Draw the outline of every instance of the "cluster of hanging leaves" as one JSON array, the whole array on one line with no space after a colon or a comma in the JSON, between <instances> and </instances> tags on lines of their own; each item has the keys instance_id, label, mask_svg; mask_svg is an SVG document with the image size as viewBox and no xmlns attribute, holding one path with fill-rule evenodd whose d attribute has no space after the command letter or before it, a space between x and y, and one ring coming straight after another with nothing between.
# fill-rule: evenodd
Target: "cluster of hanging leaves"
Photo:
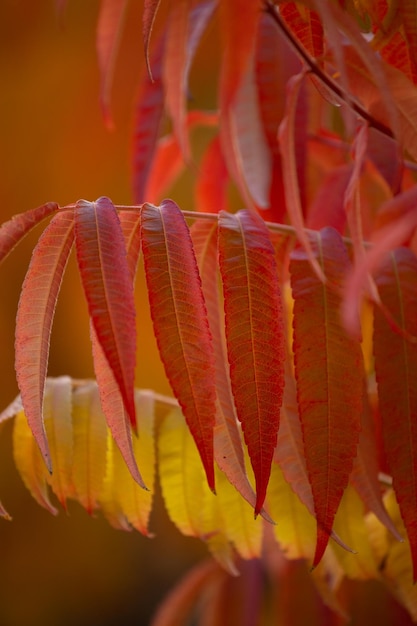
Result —
<instances>
[{"instance_id":1,"label":"cluster of hanging leaves","mask_svg":"<svg viewBox=\"0 0 417 626\"><path fill-rule=\"evenodd\" d=\"M64 506L67 499L76 499L90 512L99 508L116 528L136 528L147 534L152 498L155 446L162 490L169 515L183 534L200 537L226 572L237 574L237 559L262 558L272 581L287 571L279 559L302 559L315 568L312 576L325 602L344 616L337 592L343 578L382 580L417 622L417 426L417 259L416 254L417 64L417 19L413 0L272 2L257 0L182 0L165 6L163 0L145 0L143 22L146 64L136 109L132 160L134 207L117 207L107 198L60 207L54 202L15 217L0 228L0 262L41 219L51 218L34 250L21 293L16 323L16 368L20 397L1 415L4 420L16 414L14 444L16 464L33 497L53 512L48 485ZM48 349L54 310L67 261L74 247L88 306L96 382L47 379ZM136 352L134 280L140 257L145 275L155 335L175 401L164 399L162 415L154 411L161 398L134 389ZM186 579L155 618L155 624L169 624L170 615L187 616L205 587L217 597L203 623L218 624L228 587L222 568L205 564ZM110 98L112 75L128 0L102 0L96 40L102 79L101 100L106 122L111 126ZM208 32L221 40L217 110L189 109L190 73L200 43ZM191 129L204 125L211 133L195 172L194 212L182 211L173 201L160 198L193 157ZM245 209L232 211L229 189L237 190ZM278 561L264 558L271 543L280 547ZM161 136L169 117L172 133Z\"/></svg>"}]
</instances>

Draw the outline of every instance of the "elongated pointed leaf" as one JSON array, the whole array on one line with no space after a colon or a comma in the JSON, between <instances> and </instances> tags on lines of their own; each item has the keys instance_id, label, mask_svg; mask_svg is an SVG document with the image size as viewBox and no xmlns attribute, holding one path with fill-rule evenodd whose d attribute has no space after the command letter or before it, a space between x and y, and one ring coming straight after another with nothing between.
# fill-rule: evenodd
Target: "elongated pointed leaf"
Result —
<instances>
[{"instance_id":1,"label":"elongated pointed leaf","mask_svg":"<svg viewBox=\"0 0 417 626\"><path fill-rule=\"evenodd\" d=\"M97 385L95 381L86 381L76 386L73 392L73 427L74 437L72 478L74 487L75 497L90 515L97 509L106 469L107 430L104 416L101 407Z\"/></svg>"},{"instance_id":2,"label":"elongated pointed leaf","mask_svg":"<svg viewBox=\"0 0 417 626\"><path fill-rule=\"evenodd\" d=\"M57 378L49 379L46 382L43 413L45 428L50 448L53 471L49 478L49 482L53 491L65 510L67 498L73 497L72 475L73 455L72 403L72 381L67 375Z\"/></svg>"},{"instance_id":3,"label":"elongated pointed leaf","mask_svg":"<svg viewBox=\"0 0 417 626\"><path fill-rule=\"evenodd\" d=\"M151 312L158 346L167 375L175 395L181 406L203 462L210 488L214 490L213 447L213 429L216 411L216 400L214 354L200 278L188 228L178 207L173 201L165 200L159 208L145 203L142 210L142 246Z\"/></svg>"},{"instance_id":4,"label":"elongated pointed leaf","mask_svg":"<svg viewBox=\"0 0 417 626\"><path fill-rule=\"evenodd\" d=\"M132 280L126 256L125 242L116 210L109 199L102 197L95 202L79 201L76 206L76 244L78 264L91 319L100 344L120 390L126 410L132 425L136 425L134 397L134 379L136 344L135 311Z\"/></svg>"},{"instance_id":5,"label":"elongated pointed leaf","mask_svg":"<svg viewBox=\"0 0 417 626\"><path fill-rule=\"evenodd\" d=\"M238 417L242 424L245 439L255 476L257 497L255 509L256 515L261 511L265 497L274 449L276 445L284 383L283 374L284 353L281 297L273 249L265 223L254 213L242 211L235 215L222 212L219 217L219 261L224 291L226 336L231 382Z\"/></svg>"},{"instance_id":6,"label":"elongated pointed leaf","mask_svg":"<svg viewBox=\"0 0 417 626\"><path fill-rule=\"evenodd\" d=\"M313 493L317 523L317 546L313 564L317 565L325 550L339 503L348 482L358 441L362 408L363 374L363 361L359 342L348 337L342 327L339 317L340 292L348 265L347 253L339 234L332 229L326 228L318 233L311 241L316 260L327 279L326 285L321 282L313 271L307 253L300 250L293 252L290 264L291 282L294 301L294 335L293 344L298 404L303 433L307 468Z\"/></svg>"},{"instance_id":7,"label":"elongated pointed leaf","mask_svg":"<svg viewBox=\"0 0 417 626\"><path fill-rule=\"evenodd\" d=\"M214 432L214 451L215 459L220 468L240 493L251 505L255 508L256 497L247 477L244 460L241 437L238 426L227 364L227 353L223 335L224 331L222 320L224 316L220 308L218 267L217 256L217 225L201 221L196 221L191 230L191 234L202 281L202 285L206 303L209 323L213 339L215 357L216 387L219 406L216 415L216 424Z\"/></svg>"},{"instance_id":8,"label":"elongated pointed leaf","mask_svg":"<svg viewBox=\"0 0 417 626\"><path fill-rule=\"evenodd\" d=\"M67 261L72 247L74 236L74 218L73 211L64 211L56 215L45 230L33 252L32 258L22 287L16 321L15 360L16 373L26 417L49 470L51 471L51 460L42 416L44 388L47 370L50 337L55 307Z\"/></svg>"},{"instance_id":9,"label":"elongated pointed leaf","mask_svg":"<svg viewBox=\"0 0 417 626\"><path fill-rule=\"evenodd\" d=\"M40 222L47 217L56 212L59 208L58 204L53 202L49 202L27 212L13 216L10 220L2 224L0 228L0 262L2 262L26 234Z\"/></svg>"},{"instance_id":10,"label":"elongated pointed leaf","mask_svg":"<svg viewBox=\"0 0 417 626\"><path fill-rule=\"evenodd\" d=\"M119 211L119 217L121 226L125 241L129 270L133 282L135 277L140 254L141 241L140 240L140 214L132 211Z\"/></svg>"},{"instance_id":11,"label":"elongated pointed leaf","mask_svg":"<svg viewBox=\"0 0 417 626\"><path fill-rule=\"evenodd\" d=\"M200 212L218 212L221 210L227 210L227 186L229 182L229 178L227 169L221 148L219 137L217 135L209 145L200 164L196 185L195 194L196 210Z\"/></svg>"},{"instance_id":12,"label":"elongated pointed leaf","mask_svg":"<svg viewBox=\"0 0 417 626\"><path fill-rule=\"evenodd\" d=\"M97 28L97 36L96 43L101 80L100 101L105 122L110 129L113 128L113 121L110 108L110 94L112 83L115 62L121 34L128 0L101 0L100 11Z\"/></svg>"},{"instance_id":13,"label":"elongated pointed leaf","mask_svg":"<svg viewBox=\"0 0 417 626\"><path fill-rule=\"evenodd\" d=\"M21 411L16 415L13 432L13 456L16 467L25 485L37 503L54 515L58 513L57 509L50 502L48 490L48 473L38 446L28 425L25 414Z\"/></svg>"},{"instance_id":14,"label":"elongated pointed leaf","mask_svg":"<svg viewBox=\"0 0 417 626\"><path fill-rule=\"evenodd\" d=\"M144 0L143 22L142 26L143 28L143 34L145 54L146 61L149 74L152 81L153 79L151 64L152 64L149 55L149 49L151 36L154 24L161 0Z\"/></svg>"},{"instance_id":15,"label":"elongated pointed leaf","mask_svg":"<svg viewBox=\"0 0 417 626\"><path fill-rule=\"evenodd\" d=\"M414 570L414 582L417 577L417 527L416 518L417 496L417 397L415 381L417 374L417 346L390 328L383 313L375 308L374 337L375 368L378 387L379 409L381 416L385 451L389 467L393 480L393 485L410 543ZM417 335L417 259L411 251L405 248L394 251L375 277L382 301L388 308L400 328L415 336Z\"/></svg>"}]
</instances>

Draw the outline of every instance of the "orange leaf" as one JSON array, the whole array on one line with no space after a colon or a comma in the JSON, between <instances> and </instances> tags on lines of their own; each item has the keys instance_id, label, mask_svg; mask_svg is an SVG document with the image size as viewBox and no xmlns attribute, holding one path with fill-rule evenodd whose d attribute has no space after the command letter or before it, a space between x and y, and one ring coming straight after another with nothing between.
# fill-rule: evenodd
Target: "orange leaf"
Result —
<instances>
[{"instance_id":1,"label":"orange leaf","mask_svg":"<svg viewBox=\"0 0 417 626\"><path fill-rule=\"evenodd\" d=\"M116 56L119 45L127 4L127 0L101 0L100 10L97 28L97 36L96 43L100 73L101 86L100 91L100 102L102 109L105 122L109 129L113 129L113 122L110 107L110 96Z\"/></svg>"},{"instance_id":2,"label":"orange leaf","mask_svg":"<svg viewBox=\"0 0 417 626\"><path fill-rule=\"evenodd\" d=\"M57 214L46 228L34 250L21 292L16 320L15 363L16 373L26 417L44 458L48 469L52 469L48 444L43 421L43 399L48 359L50 337L55 308L63 276L74 238L74 218L73 211L64 211Z\"/></svg>"},{"instance_id":3,"label":"orange leaf","mask_svg":"<svg viewBox=\"0 0 417 626\"><path fill-rule=\"evenodd\" d=\"M155 334L166 373L176 397L180 404L202 459L210 488L214 490L213 444L213 429L216 411L216 399L214 354L200 278L188 228L180 210L174 202L167 200L158 207L148 204L144 205L142 211L142 245L149 299Z\"/></svg>"},{"instance_id":4,"label":"orange leaf","mask_svg":"<svg viewBox=\"0 0 417 626\"><path fill-rule=\"evenodd\" d=\"M304 7L302 9L294 2L284 2L280 7L280 14L293 33L312 57L320 59L322 57L324 49L323 38L323 27L316 12Z\"/></svg>"},{"instance_id":5,"label":"orange leaf","mask_svg":"<svg viewBox=\"0 0 417 626\"><path fill-rule=\"evenodd\" d=\"M144 0L143 19L143 38L144 42L145 56L147 67L150 79L153 80L151 69L152 62L149 56L149 52L150 40L154 24L161 0Z\"/></svg>"},{"instance_id":6,"label":"orange leaf","mask_svg":"<svg viewBox=\"0 0 417 626\"><path fill-rule=\"evenodd\" d=\"M132 279L127 261L125 243L118 216L113 204L108 198L102 197L95 202L79 201L76 206L76 244L78 264L92 322L98 339L121 393L125 407L132 425L136 425L134 394L134 379L136 344L135 313Z\"/></svg>"},{"instance_id":7,"label":"orange leaf","mask_svg":"<svg viewBox=\"0 0 417 626\"><path fill-rule=\"evenodd\" d=\"M292 255L290 265L291 281L294 303L294 337L293 344L298 404L303 433L307 468L313 493L317 523L317 544L313 566L318 564L325 550L332 527L334 517L348 481L357 447L362 407L363 373L362 353L359 342L348 337L342 328L339 316L340 298L339 294L349 262L346 250L339 234L331 228L326 228L311 238L316 260L328 280L324 285L313 272L306 252L297 249Z\"/></svg>"},{"instance_id":8,"label":"orange leaf","mask_svg":"<svg viewBox=\"0 0 417 626\"><path fill-rule=\"evenodd\" d=\"M60 209L57 203L50 202L36 208L21 214L16 215L1 225L0 229L0 264L28 232L44 219Z\"/></svg>"},{"instance_id":9,"label":"orange leaf","mask_svg":"<svg viewBox=\"0 0 417 626\"><path fill-rule=\"evenodd\" d=\"M265 223L256 213L241 211L235 215L222 212L219 216L219 261L224 291L226 336L232 388L238 417L242 424L244 435L255 476L257 494L255 516L261 511L265 497L274 449L276 445L284 383L283 376L284 353L281 297L273 248Z\"/></svg>"},{"instance_id":10,"label":"orange leaf","mask_svg":"<svg viewBox=\"0 0 417 626\"><path fill-rule=\"evenodd\" d=\"M414 582L417 578L417 530L416 517L417 495L417 427L416 423L417 403L415 380L417 373L417 345L391 329L382 312L375 308L374 343L375 366L385 451L390 471L393 478L393 485L410 542L414 572ZM417 259L410 250L404 248L394 251L378 272L376 280L382 302L390 311L400 329L417 336Z\"/></svg>"}]
</instances>

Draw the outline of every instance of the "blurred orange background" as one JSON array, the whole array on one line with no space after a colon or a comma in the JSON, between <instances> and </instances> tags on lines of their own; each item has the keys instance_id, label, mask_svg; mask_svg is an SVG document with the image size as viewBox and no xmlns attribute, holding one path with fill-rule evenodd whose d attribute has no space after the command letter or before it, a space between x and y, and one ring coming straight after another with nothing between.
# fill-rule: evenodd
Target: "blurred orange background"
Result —
<instances>
[{"instance_id":1,"label":"blurred orange background","mask_svg":"<svg viewBox=\"0 0 417 626\"><path fill-rule=\"evenodd\" d=\"M99 107L99 77L95 47L95 35L99 4L98 0L69 0L64 16L58 19L54 0L3 0L0 5L0 222L52 199L62 205L84 198L91 200L105 194L118 204L131 204L129 156L134 98L143 58L141 31L141 2L130 2L113 88L113 110L116 127L112 133L106 130ZM99 516L93 520L77 504L69 503L69 515L62 512L55 518L35 504L26 490L14 467L11 448L11 426L10 422L2 428L0 440L0 499L13 518L12 522L0 521L0 626L58 626L92 624L147 624L157 603L180 574L206 551L198 541L183 538L168 521L159 494L151 526L156 539L146 539L135 532L125 533L114 530ZM67 374L76 378L92 377L93 373L89 339L87 311L73 258L65 275L54 322L49 369L50 376ZM14 370L14 325L19 293L31 252L42 229L36 229L0 267L0 344L2 348L0 398L0 409L4 408L17 394ZM139 276L137 285L138 339L137 386L170 393L155 347L143 279Z\"/></svg>"}]
</instances>

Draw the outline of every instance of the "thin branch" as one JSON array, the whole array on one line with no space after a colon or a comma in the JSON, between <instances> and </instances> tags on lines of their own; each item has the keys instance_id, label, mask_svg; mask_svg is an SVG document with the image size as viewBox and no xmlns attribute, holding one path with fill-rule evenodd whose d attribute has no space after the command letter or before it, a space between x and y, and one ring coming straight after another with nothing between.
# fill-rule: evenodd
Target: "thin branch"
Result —
<instances>
[{"instance_id":1,"label":"thin branch","mask_svg":"<svg viewBox=\"0 0 417 626\"><path fill-rule=\"evenodd\" d=\"M296 53L308 68L310 73L314 74L334 95L353 110L359 116L368 123L369 126L374 128L390 138L394 138L393 131L388 127L376 119L360 104L356 101L352 100L340 86L317 64L315 59L313 58L296 38L282 19L275 4L270 0L265 0L265 10L270 16L293 48Z\"/></svg>"}]
</instances>

